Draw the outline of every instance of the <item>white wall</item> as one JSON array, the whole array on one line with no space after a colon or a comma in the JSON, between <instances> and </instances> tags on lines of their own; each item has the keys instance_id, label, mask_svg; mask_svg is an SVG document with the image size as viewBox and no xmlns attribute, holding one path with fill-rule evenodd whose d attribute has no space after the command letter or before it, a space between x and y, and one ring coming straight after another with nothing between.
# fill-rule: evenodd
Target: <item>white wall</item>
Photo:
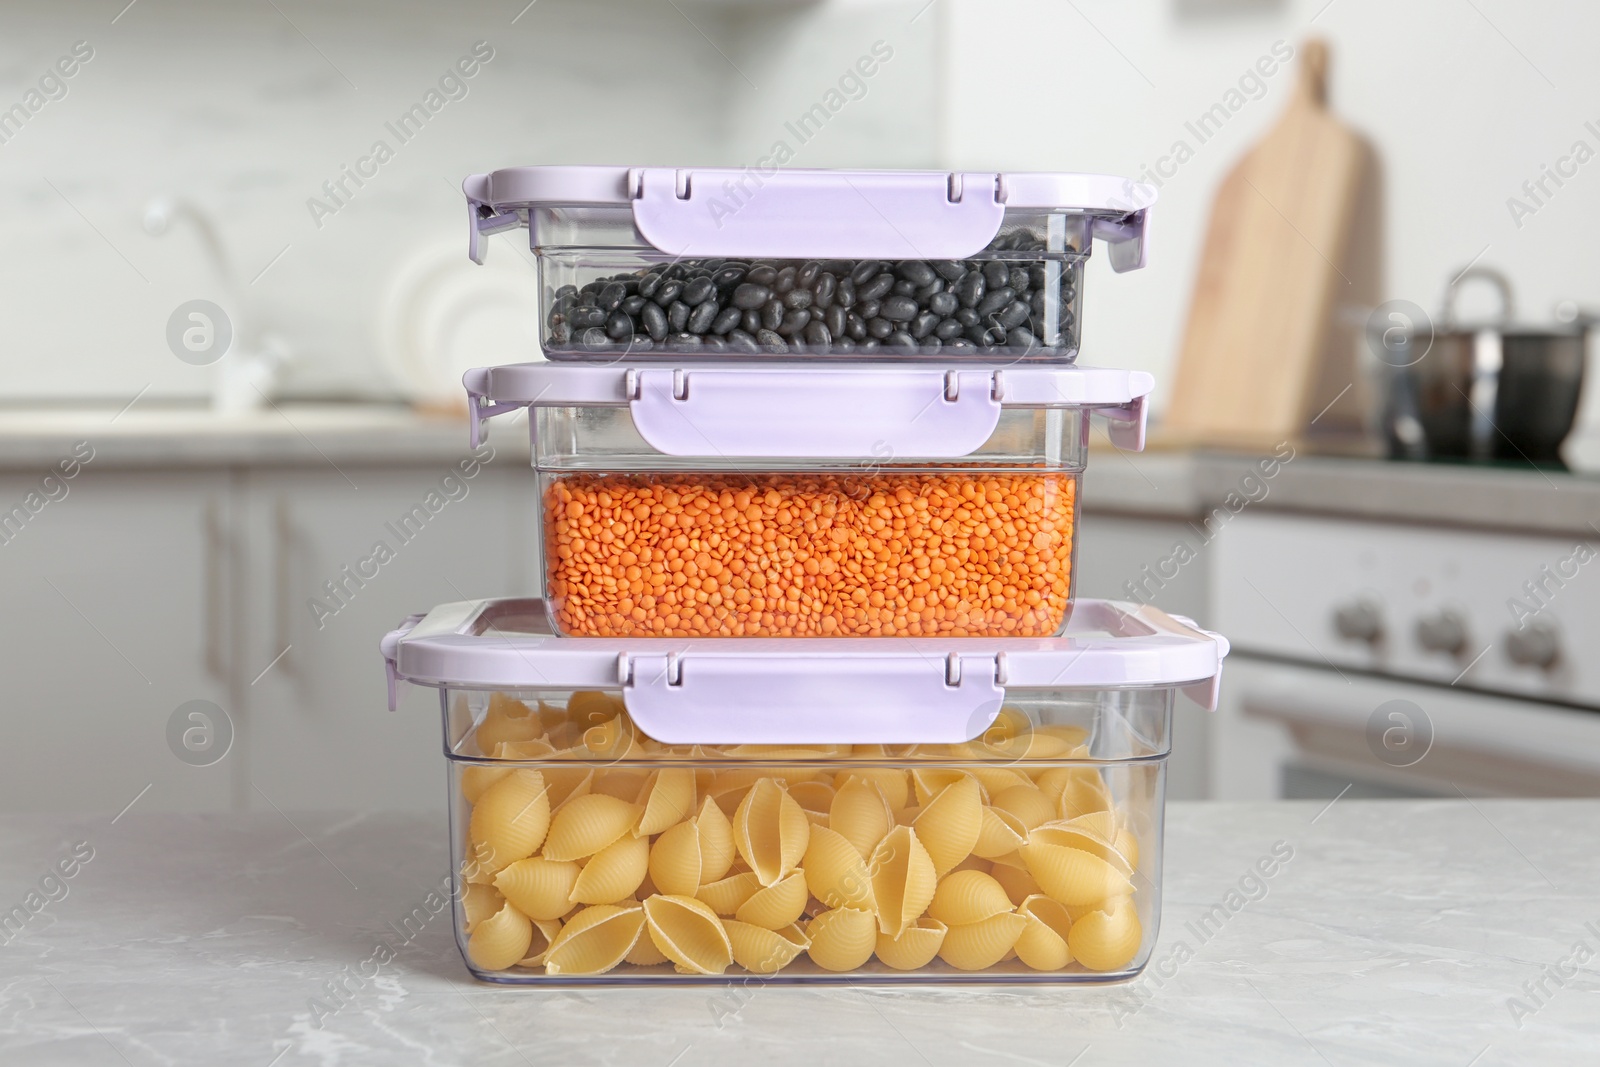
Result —
<instances>
[{"instance_id":1,"label":"white wall","mask_svg":"<svg viewBox=\"0 0 1600 1067\"><path fill-rule=\"evenodd\" d=\"M1575 1L1516 4L1510 0L1409 0L1405 4L1355 0L1285 0L1281 2L1058 0L939 0L946 23L948 125L945 163L953 167L1082 170L1134 175L1185 135L1184 124L1214 103L1278 39L1295 46L1310 34L1325 36L1331 44L1331 103L1337 114L1374 141L1386 176L1386 289L1433 312L1446 278L1477 255L1511 274L1525 318L1547 320L1558 298L1600 299L1600 158L1589 163L1518 229L1505 201L1581 138L1599 152L1600 104L1600 66L1595 63L1600 7ZM1117 277L1101 264L1091 266L1083 349L1085 362L1150 369L1166 382L1178 348L1211 197L1222 175L1274 119L1292 83L1292 70L1271 77L1265 97L1246 104L1160 191L1151 268Z\"/></svg>"}]
</instances>

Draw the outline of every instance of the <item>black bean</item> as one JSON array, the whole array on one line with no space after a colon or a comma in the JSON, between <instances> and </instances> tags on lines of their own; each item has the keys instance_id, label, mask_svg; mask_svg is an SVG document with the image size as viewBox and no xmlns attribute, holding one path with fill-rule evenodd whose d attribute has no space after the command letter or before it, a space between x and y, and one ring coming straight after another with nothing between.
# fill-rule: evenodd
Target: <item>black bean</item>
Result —
<instances>
[{"instance_id":1,"label":"black bean","mask_svg":"<svg viewBox=\"0 0 1600 1067\"><path fill-rule=\"evenodd\" d=\"M980 318L986 320L992 315L1011 302L1016 294L1008 287L1003 287L990 290L979 303L976 308Z\"/></svg>"},{"instance_id":2,"label":"black bean","mask_svg":"<svg viewBox=\"0 0 1600 1067\"><path fill-rule=\"evenodd\" d=\"M1001 288L1007 285L1009 280L1009 268L1006 263L996 260L992 260L985 263L983 273L987 286L991 289Z\"/></svg>"},{"instance_id":3,"label":"black bean","mask_svg":"<svg viewBox=\"0 0 1600 1067\"><path fill-rule=\"evenodd\" d=\"M960 335L964 328L961 323L953 319L944 319L935 326L934 336L943 341L948 341Z\"/></svg>"},{"instance_id":4,"label":"black bean","mask_svg":"<svg viewBox=\"0 0 1600 1067\"><path fill-rule=\"evenodd\" d=\"M986 289L986 283L981 271L972 271L962 278L956 285L955 292L963 306L968 308L975 307L984 296Z\"/></svg>"},{"instance_id":5,"label":"black bean","mask_svg":"<svg viewBox=\"0 0 1600 1067\"><path fill-rule=\"evenodd\" d=\"M722 268L713 275L713 283L719 288L724 289L736 285L746 278L747 268L742 265L734 264Z\"/></svg>"},{"instance_id":6,"label":"black bean","mask_svg":"<svg viewBox=\"0 0 1600 1067\"><path fill-rule=\"evenodd\" d=\"M932 266L936 273L946 280L953 283L960 280L967 272L967 268L960 262L946 260L934 262Z\"/></svg>"},{"instance_id":7,"label":"black bean","mask_svg":"<svg viewBox=\"0 0 1600 1067\"><path fill-rule=\"evenodd\" d=\"M844 277L838 284L835 300L839 305L848 309L854 306L858 300L856 285L849 277Z\"/></svg>"},{"instance_id":8,"label":"black bean","mask_svg":"<svg viewBox=\"0 0 1600 1067\"><path fill-rule=\"evenodd\" d=\"M761 315L758 310L747 309L742 312L739 328L753 336L761 328Z\"/></svg>"},{"instance_id":9,"label":"black bean","mask_svg":"<svg viewBox=\"0 0 1600 1067\"><path fill-rule=\"evenodd\" d=\"M963 335L973 343L981 346L989 343L989 331L988 327L981 325L967 327Z\"/></svg>"},{"instance_id":10,"label":"black bean","mask_svg":"<svg viewBox=\"0 0 1600 1067\"><path fill-rule=\"evenodd\" d=\"M854 342L847 338L845 339L835 339L832 343L832 351L839 354L848 354L856 351L856 346Z\"/></svg>"},{"instance_id":11,"label":"black bean","mask_svg":"<svg viewBox=\"0 0 1600 1067\"><path fill-rule=\"evenodd\" d=\"M831 303L837 290L837 280L834 274L823 272L816 280L812 288L816 303L826 309Z\"/></svg>"},{"instance_id":12,"label":"black bean","mask_svg":"<svg viewBox=\"0 0 1600 1067\"><path fill-rule=\"evenodd\" d=\"M916 346L916 341L910 334L903 331L895 331L888 336L885 341L886 346L908 350L914 350Z\"/></svg>"},{"instance_id":13,"label":"black bean","mask_svg":"<svg viewBox=\"0 0 1600 1067\"><path fill-rule=\"evenodd\" d=\"M809 345L826 346L830 344L832 340L831 332L822 321L813 321L804 328L803 335L805 342Z\"/></svg>"},{"instance_id":14,"label":"black bean","mask_svg":"<svg viewBox=\"0 0 1600 1067\"><path fill-rule=\"evenodd\" d=\"M754 352L759 352L759 344L754 335L742 329L733 329L727 336L728 344L735 350Z\"/></svg>"},{"instance_id":15,"label":"black bean","mask_svg":"<svg viewBox=\"0 0 1600 1067\"><path fill-rule=\"evenodd\" d=\"M720 310L718 304L713 300L708 300L694 307L687 321L687 328L690 333L703 334L709 330L718 316Z\"/></svg>"},{"instance_id":16,"label":"black bean","mask_svg":"<svg viewBox=\"0 0 1600 1067\"><path fill-rule=\"evenodd\" d=\"M1028 320L1028 306L1019 300L1014 300L1001 309L994 317L995 324L1008 331L1020 326Z\"/></svg>"},{"instance_id":17,"label":"black bean","mask_svg":"<svg viewBox=\"0 0 1600 1067\"><path fill-rule=\"evenodd\" d=\"M834 305L826 310L823 320L831 334L836 337L843 336L846 330L848 312L842 306Z\"/></svg>"},{"instance_id":18,"label":"black bean","mask_svg":"<svg viewBox=\"0 0 1600 1067\"><path fill-rule=\"evenodd\" d=\"M652 297L664 280L659 273L648 273L640 279L638 295L647 298Z\"/></svg>"},{"instance_id":19,"label":"black bean","mask_svg":"<svg viewBox=\"0 0 1600 1067\"><path fill-rule=\"evenodd\" d=\"M580 305L572 309L565 318L575 331L581 331L590 328L604 327L608 314L597 307L586 305Z\"/></svg>"},{"instance_id":20,"label":"black bean","mask_svg":"<svg viewBox=\"0 0 1600 1067\"><path fill-rule=\"evenodd\" d=\"M865 260L856 264L850 272L850 277L856 286L860 287L883 271L883 265L880 261L872 260Z\"/></svg>"},{"instance_id":21,"label":"black bean","mask_svg":"<svg viewBox=\"0 0 1600 1067\"><path fill-rule=\"evenodd\" d=\"M1029 272L1025 267L1012 267L1008 273L1008 280L1006 284L1018 293L1026 292L1032 283Z\"/></svg>"},{"instance_id":22,"label":"black bean","mask_svg":"<svg viewBox=\"0 0 1600 1067\"><path fill-rule=\"evenodd\" d=\"M751 268L746 275L745 282L765 286L771 286L776 280L778 273L777 269L769 265L762 264Z\"/></svg>"},{"instance_id":23,"label":"black bean","mask_svg":"<svg viewBox=\"0 0 1600 1067\"><path fill-rule=\"evenodd\" d=\"M715 285L709 277L698 277L689 282L684 288L681 298L684 302L692 307L697 306L712 297L715 292Z\"/></svg>"},{"instance_id":24,"label":"black bean","mask_svg":"<svg viewBox=\"0 0 1600 1067\"><path fill-rule=\"evenodd\" d=\"M570 284L566 284L557 288L553 294L554 298L558 300L570 297L575 298L578 291L576 286Z\"/></svg>"},{"instance_id":25,"label":"black bean","mask_svg":"<svg viewBox=\"0 0 1600 1067\"><path fill-rule=\"evenodd\" d=\"M884 300L881 314L884 318L898 322L906 322L912 320L918 313L918 304L908 296L896 295Z\"/></svg>"},{"instance_id":26,"label":"black bean","mask_svg":"<svg viewBox=\"0 0 1600 1067\"><path fill-rule=\"evenodd\" d=\"M1037 289L1041 289L1046 285L1047 273L1045 266L1042 264L1034 264L1028 268L1030 288Z\"/></svg>"},{"instance_id":27,"label":"black bean","mask_svg":"<svg viewBox=\"0 0 1600 1067\"><path fill-rule=\"evenodd\" d=\"M626 290L620 282L612 282L605 285L599 292L595 305L607 313L617 310L627 295Z\"/></svg>"},{"instance_id":28,"label":"black bean","mask_svg":"<svg viewBox=\"0 0 1600 1067\"><path fill-rule=\"evenodd\" d=\"M968 307L962 307L957 310L952 317L964 327L976 325L980 319L975 309Z\"/></svg>"},{"instance_id":29,"label":"black bean","mask_svg":"<svg viewBox=\"0 0 1600 1067\"><path fill-rule=\"evenodd\" d=\"M635 334L626 342L626 349L628 353L635 353L649 351L654 347L654 342L646 336Z\"/></svg>"},{"instance_id":30,"label":"black bean","mask_svg":"<svg viewBox=\"0 0 1600 1067\"><path fill-rule=\"evenodd\" d=\"M1008 330L1006 342L1011 347L1027 349L1033 349L1037 347L1037 342L1034 334L1022 326Z\"/></svg>"},{"instance_id":31,"label":"black bean","mask_svg":"<svg viewBox=\"0 0 1600 1067\"><path fill-rule=\"evenodd\" d=\"M934 281L937 276L933 268L927 262L918 260L902 261L898 266L898 272L901 278L910 281L919 287L925 286Z\"/></svg>"},{"instance_id":32,"label":"black bean","mask_svg":"<svg viewBox=\"0 0 1600 1067\"><path fill-rule=\"evenodd\" d=\"M727 341L720 337L714 336L707 336L702 339L703 347L717 352L727 351L730 347Z\"/></svg>"},{"instance_id":33,"label":"black bean","mask_svg":"<svg viewBox=\"0 0 1600 1067\"><path fill-rule=\"evenodd\" d=\"M756 336L757 342L764 348L774 349L778 351L787 351L788 347L783 337L771 330L763 329Z\"/></svg>"},{"instance_id":34,"label":"black bean","mask_svg":"<svg viewBox=\"0 0 1600 1067\"><path fill-rule=\"evenodd\" d=\"M669 335L666 343L675 346L695 347L701 345L701 339L699 336L685 332L680 332Z\"/></svg>"},{"instance_id":35,"label":"black bean","mask_svg":"<svg viewBox=\"0 0 1600 1067\"><path fill-rule=\"evenodd\" d=\"M713 320L710 328L712 333L719 335L726 335L739 326L744 313L738 307L728 307L720 310Z\"/></svg>"},{"instance_id":36,"label":"black bean","mask_svg":"<svg viewBox=\"0 0 1600 1067\"><path fill-rule=\"evenodd\" d=\"M855 310L865 319L870 319L876 317L880 314L881 306L881 301L875 299L861 302Z\"/></svg>"},{"instance_id":37,"label":"black bean","mask_svg":"<svg viewBox=\"0 0 1600 1067\"><path fill-rule=\"evenodd\" d=\"M910 296L916 292L917 286L913 283L907 280L903 280L896 281L891 290L895 295L901 295Z\"/></svg>"},{"instance_id":38,"label":"black bean","mask_svg":"<svg viewBox=\"0 0 1600 1067\"><path fill-rule=\"evenodd\" d=\"M869 335L866 322L861 316L853 312L848 312L846 331L849 337L858 342L865 341Z\"/></svg>"},{"instance_id":39,"label":"black bean","mask_svg":"<svg viewBox=\"0 0 1600 1067\"><path fill-rule=\"evenodd\" d=\"M876 339L870 338L859 343L859 350L863 352L871 352L877 350L880 346L880 342Z\"/></svg>"},{"instance_id":40,"label":"black bean","mask_svg":"<svg viewBox=\"0 0 1600 1067\"><path fill-rule=\"evenodd\" d=\"M912 295L921 304L926 304L932 297L945 291L945 284L942 279L936 279L931 283L916 289Z\"/></svg>"},{"instance_id":41,"label":"black bean","mask_svg":"<svg viewBox=\"0 0 1600 1067\"><path fill-rule=\"evenodd\" d=\"M584 330L580 336L580 342L583 346L593 348L601 348L607 346L612 342L602 327L592 327Z\"/></svg>"},{"instance_id":42,"label":"black bean","mask_svg":"<svg viewBox=\"0 0 1600 1067\"><path fill-rule=\"evenodd\" d=\"M1035 316L1042 316L1044 312L1046 294L1044 290L1036 290L1030 292L1029 301L1030 313Z\"/></svg>"},{"instance_id":43,"label":"black bean","mask_svg":"<svg viewBox=\"0 0 1600 1067\"><path fill-rule=\"evenodd\" d=\"M624 340L631 337L635 331L633 320L626 314L618 309L609 316L604 330L612 340Z\"/></svg>"},{"instance_id":44,"label":"black bean","mask_svg":"<svg viewBox=\"0 0 1600 1067\"><path fill-rule=\"evenodd\" d=\"M814 296L810 289L802 288L796 288L785 294L782 300L787 307L795 309L809 308L814 300Z\"/></svg>"},{"instance_id":45,"label":"black bean","mask_svg":"<svg viewBox=\"0 0 1600 1067\"><path fill-rule=\"evenodd\" d=\"M684 332L692 309L687 304L680 300L675 300L667 309L667 318L671 331L675 333Z\"/></svg>"},{"instance_id":46,"label":"black bean","mask_svg":"<svg viewBox=\"0 0 1600 1067\"><path fill-rule=\"evenodd\" d=\"M858 284L858 298L863 301L876 300L888 295L893 287L896 280L893 275L885 272L876 275L864 285Z\"/></svg>"},{"instance_id":47,"label":"black bean","mask_svg":"<svg viewBox=\"0 0 1600 1067\"><path fill-rule=\"evenodd\" d=\"M654 341L662 341L668 333L668 321L665 313L657 304L650 302L645 305L641 312L641 318L646 331Z\"/></svg>"},{"instance_id":48,"label":"black bean","mask_svg":"<svg viewBox=\"0 0 1600 1067\"><path fill-rule=\"evenodd\" d=\"M939 322L939 316L929 311L922 311L912 321L910 332L913 337L920 340L931 334Z\"/></svg>"},{"instance_id":49,"label":"black bean","mask_svg":"<svg viewBox=\"0 0 1600 1067\"><path fill-rule=\"evenodd\" d=\"M554 299L551 305L551 316L562 315L577 304L577 296L574 292L570 294L565 294Z\"/></svg>"},{"instance_id":50,"label":"black bean","mask_svg":"<svg viewBox=\"0 0 1600 1067\"><path fill-rule=\"evenodd\" d=\"M963 337L958 337L947 341L946 347L959 350L969 350L975 347L971 341Z\"/></svg>"},{"instance_id":51,"label":"black bean","mask_svg":"<svg viewBox=\"0 0 1600 1067\"><path fill-rule=\"evenodd\" d=\"M796 285L801 288L809 289L813 286L822 268L820 263L813 261L808 261L799 268L796 275Z\"/></svg>"},{"instance_id":52,"label":"black bean","mask_svg":"<svg viewBox=\"0 0 1600 1067\"><path fill-rule=\"evenodd\" d=\"M812 320L809 310L801 309L795 309L787 311L781 324L776 330L780 335L788 337L798 333Z\"/></svg>"},{"instance_id":53,"label":"black bean","mask_svg":"<svg viewBox=\"0 0 1600 1067\"><path fill-rule=\"evenodd\" d=\"M761 324L763 328L770 330L776 330L783 320L785 308L780 299L771 299L761 310Z\"/></svg>"},{"instance_id":54,"label":"black bean","mask_svg":"<svg viewBox=\"0 0 1600 1067\"><path fill-rule=\"evenodd\" d=\"M552 326L549 338L550 344L556 347L562 347L571 343L572 333L571 327L563 322Z\"/></svg>"},{"instance_id":55,"label":"black bean","mask_svg":"<svg viewBox=\"0 0 1600 1067\"><path fill-rule=\"evenodd\" d=\"M1072 311L1068 308L1063 308L1058 318L1058 323L1063 330L1069 330L1075 321L1075 317Z\"/></svg>"},{"instance_id":56,"label":"black bean","mask_svg":"<svg viewBox=\"0 0 1600 1067\"><path fill-rule=\"evenodd\" d=\"M638 295L633 295L626 298L621 305L620 310L630 316L638 316L644 305L648 302L646 298Z\"/></svg>"},{"instance_id":57,"label":"black bean","mask_svg":"<svg viewBox=\"0 0 1600 1067\"><path fill-rule=\"evenodd\" d=\"M772 297L771 290L764 285L747 282L738 286L734 291L732 301L734 306L743 309L750 309L759 308L768 302Z\"/></svg>"},{"instance_id":58,"label":"black bean","mask_svg":"<svg viewBox=\"0 0 1600 1067\"><path fill-rule=\"evenodd\" d=\"M929 310L942 317L946 317L954 313L959 305L959 299L954 293L944 292L930 296L927 306Z\"/></svg>"},{"instance_id":59,"label":"black bean","mask_svg":"<svg viewBox=\"0 0 1600 1067\"><path fill-rule=\"evenodd\" d=\"M875 317L868 321L867 328L869 335L880 340L886 338L894 332L895 326L890 320L880 317Z\"/></svg>"},{"instance_id":60,"label":"black bean","mask_svg":"<svg viewBox=\"0 0 1600 1067\"><path fill-rule=\"evenodd\" d=\"M667 280L681 280L686 277L689 268L681 262L677 262L667 266L662 273Z\"/></svg>"},{"instance_id":61,"label":"black bean","mask_svg":"<svg viewBox=\"0 0 1600 1067\"><path fill-rule=\"evenodd\" d=\"M683 283L676 279L669 279L660 286L651 298L655 303L664 308L669 307L674 301L678 299L683 290Z\"/></svg>"},{"instance_id":62,"label":"black bean","mask_svg":"<svg viewBox=\"0 0 1600 1067\"><path fill-rule=\"evenodd\" d=\"M781 295L790 291L796 286L797 268L791 265L779 270L773 286L776 292Z\"/></svg>"}]
</instances>

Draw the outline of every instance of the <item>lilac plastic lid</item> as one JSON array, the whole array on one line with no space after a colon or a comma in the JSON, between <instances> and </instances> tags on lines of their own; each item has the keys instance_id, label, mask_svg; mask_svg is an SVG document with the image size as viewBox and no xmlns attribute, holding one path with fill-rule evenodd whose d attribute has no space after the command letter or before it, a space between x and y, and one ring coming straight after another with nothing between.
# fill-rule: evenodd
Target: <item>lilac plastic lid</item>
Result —
<instances>
[{"instance_id":1,"label":"lilac plastic lid","mask_svg":"<svg viewBox=\"0 0 1600 1067\"><path fill-rule=\"evenodd\" d=\"M962 743L979 735L992 723L1007 692L1032 689L1094 690L1163 687L1180 689L1209 710L1215 710L1227 640L1150 606L1099 600L1077 600L1065 634L1054 638L782 638L622 639L557 637L550 632L545 601L519 598L450 603L409 618L382 640L393 710L399 680L430 687L484 690L620 688L630 715L649 736L670 744Z\"/></svg>"},{"instance_id":2,"label":"lilac plastic lid","mask_svg":"<svg viewBox=\"0 0 1600 1067\"><path fill-rule=\"evenodd\" d=\"M817 258L960 259L976 254L997 237L1006 212L1063 212L1091 216L1092 236L1108 241L1113 269L1121 273L1145 265L1147 212L1158 196L1153 186L1114 176L1040 172L972 172L615 167L595 166L533 166L470 175L462 185L469 204L470 258L482 263L488 234L528 224L527 210L631 205L637 232L657 250L673 255Z\"/></svg>"}]
</instances>

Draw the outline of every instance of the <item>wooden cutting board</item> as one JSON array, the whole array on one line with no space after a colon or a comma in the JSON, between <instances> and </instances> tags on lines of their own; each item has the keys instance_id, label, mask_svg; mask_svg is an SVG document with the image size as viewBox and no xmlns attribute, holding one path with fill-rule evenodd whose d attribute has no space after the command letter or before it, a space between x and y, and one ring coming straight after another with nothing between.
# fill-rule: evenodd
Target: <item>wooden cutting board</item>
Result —
<instances>
[{"instance_id":1,"label":"wooden cutting board","mask_svg":"<svg viewBox=\"0 0 1600 1067\"><path fill-rule=\"evenodd\" d=\"M1162 438L1174 444L1213 444L1252 447L1305 438L1312 419L1345 385L1355 386L1354 354L1358 335L1340 310L1374 302L1376 243L1356 232L1376 219L1363 216L1361 204L1374 196L1375 159L1364 141L1327 111L1328 49L1315 39L1301 46L1297 84L1280 120L1224 178L1215 196ZM1359 387L1344 392L1340 417L1318 419L1318 423L1350 422Z\"/></svg>"}]
</instances>

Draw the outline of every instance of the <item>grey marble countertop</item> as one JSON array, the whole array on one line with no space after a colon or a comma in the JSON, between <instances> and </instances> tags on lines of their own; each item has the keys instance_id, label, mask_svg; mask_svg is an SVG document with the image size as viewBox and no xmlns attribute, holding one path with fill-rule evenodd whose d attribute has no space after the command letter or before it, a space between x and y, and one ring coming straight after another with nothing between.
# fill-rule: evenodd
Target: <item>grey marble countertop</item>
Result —
<instances>
[{"instance_id":1,"label":"grey marble countertop","mask_svg":"<svg viewBox=\"0 0 1600 1067\"><path fill-rule=\"evenodd\" d=\"M1473 1065L1594 1063L1600 1033L1600 851L1600 801L1343 801L1321 803L1173 803L1167 825L1165 914L1150 968L1130 984L1076 987L781 987L756 984L685 988L499 989L468 978L443 917L398 932L445 875L444 826L416 815L142 815L0 819L0 904L16 907L74 847L93 852L0 947L0 1062L7 1064L250 1064L637 1064L654 1067L706 1064L1008 1064L1091 1067L1102 1064ZM1293 855L1266 880L1254 872L1275 847ZM398 946L393 962L362 971L381 941Z\"/></svg>"}]
</instances>

